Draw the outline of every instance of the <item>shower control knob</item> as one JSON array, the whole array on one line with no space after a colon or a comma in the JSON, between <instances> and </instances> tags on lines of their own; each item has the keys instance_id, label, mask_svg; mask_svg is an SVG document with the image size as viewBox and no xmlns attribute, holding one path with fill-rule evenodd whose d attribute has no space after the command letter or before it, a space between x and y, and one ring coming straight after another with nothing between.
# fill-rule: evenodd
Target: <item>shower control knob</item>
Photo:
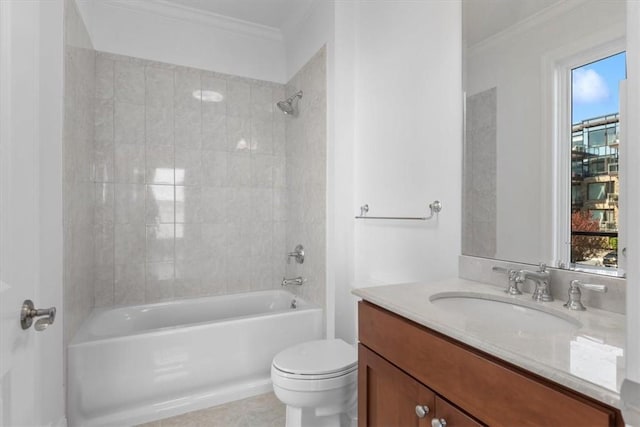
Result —
<instances>
[{"instance_id":1,"label":"shower control knob","mask_svg":"<svg viewBox=\"0 0 640 427\"><path fill-rule=\"evenodd\" d=\"M426 416L429 412L429 407L425 405L416 405L415 410L416 414L418 417L419 418L425 418Z\"/></svg>"},{"instance_id":2,"label":"shower control knob","mask_svg":"<svg viewBox=\"0 0 640 427\"><path fill-rule=\"evenodd\" d=\"M441 418L439 419L437 418L433 418L431 422L431 426L434 427L446 427L447 423L446 423L445 419Z\"/></svg>"}]
</instances>

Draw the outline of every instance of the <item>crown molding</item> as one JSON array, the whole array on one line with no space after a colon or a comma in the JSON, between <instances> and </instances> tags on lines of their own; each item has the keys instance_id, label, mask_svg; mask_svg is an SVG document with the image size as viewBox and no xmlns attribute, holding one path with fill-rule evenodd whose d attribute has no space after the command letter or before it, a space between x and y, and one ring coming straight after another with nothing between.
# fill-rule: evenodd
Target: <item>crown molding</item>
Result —
<instances>
[{"instance_id":1,"label":"crown molding","mask_svg":"<svg viewBox=\"0 0 640 427\"><path fill-rule=\"evenodd\" d=\"M530 30L535 27L539 26L551 19L566 13L582 5L586 4L589 0L564 0L564 1L548 7L522 20L516 22L512 25L503 30L488 37L474 44L467 47L467 53L471 56L482 53L488 49L500 44Z\"/></svg>"},{"instance_id":2,"label":"crown molding","mask_svg":"<svg viewBox=\"0 0 640 427\"><path fill-rule=\"evenodd\" d=\"M265 39L269 39L279 41L283 41L283 35L280 29L247 21L226 16L203 10L180 5L164 0L103 0L99 2L101 6L125 9L136 12L148 14L153 14L167 18L187 22L208 26L238 34Z\"/></svg>"}]
</instances>

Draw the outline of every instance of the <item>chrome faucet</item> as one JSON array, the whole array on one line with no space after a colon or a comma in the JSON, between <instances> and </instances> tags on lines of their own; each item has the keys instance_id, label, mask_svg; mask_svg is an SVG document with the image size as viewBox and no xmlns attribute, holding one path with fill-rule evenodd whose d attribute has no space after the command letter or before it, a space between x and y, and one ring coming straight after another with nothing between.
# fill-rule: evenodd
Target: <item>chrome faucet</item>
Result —
<instances>
[{"instance_id":1,"label":"chrome faucet","mask_svg":"<svg viewBox=\"0 0 640 427\"><path fill-rule=\"evenodd\" d=\"M549 286L551 277L550 273L546 269L546 264L540 262L538 271L520 270L518 276L521 283L529 279L534 281L536 285L535 289L532 295L532 299L539 302L546 302L553 301L553 297L550 292L550 286Z\"/></svg>"},{"instance_id":2,"label":"chrome faucet","mask_svg":"<svg viewBox=\"0 0 640 427\"><path fill-rule=\"evenodd\" d=\"M298 264L303 264L304 262L305 256L304 247L300 244L298 244L294 249L294 251L287 254L287 264L290 264L291 258L294 258Z\"/></svg>"}]
</instances>

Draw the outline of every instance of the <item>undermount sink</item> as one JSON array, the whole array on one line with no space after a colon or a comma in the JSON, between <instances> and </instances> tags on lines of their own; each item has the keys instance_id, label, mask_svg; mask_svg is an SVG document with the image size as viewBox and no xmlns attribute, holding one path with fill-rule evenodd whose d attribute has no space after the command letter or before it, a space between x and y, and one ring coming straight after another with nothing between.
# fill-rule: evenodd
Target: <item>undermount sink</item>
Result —
<instances>
[{"instance_id":1,"label":"undermount sink","mask_svg":"<svg viewBox=\"0 0 640 427\"><path fill-rule=\"evenodd\" d=\"M468 292L443 292L431 296L429 301L437 307L452 313L463 315L477 328L493 328L488 330L533 334L570 333L582 327L579 321L554 309L532 301L526 301L506 296L501 296Z\"/></svg>"}]
</instances>

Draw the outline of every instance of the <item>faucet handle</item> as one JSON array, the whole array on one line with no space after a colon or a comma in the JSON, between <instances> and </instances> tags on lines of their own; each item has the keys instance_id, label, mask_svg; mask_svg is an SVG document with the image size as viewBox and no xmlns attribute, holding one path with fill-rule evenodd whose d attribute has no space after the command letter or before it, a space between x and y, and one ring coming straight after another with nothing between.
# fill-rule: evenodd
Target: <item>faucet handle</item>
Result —
<instances>
[{"instance_id":1,"label":"faucet handle","mask_svg":"<svg viewBox=\"0 0 640 427\"><path fill-rule=\"evenodd\" d=\"M599 292L606 293L608 289L606 285L594 284L583 283L582 281L578 280L572 280L570 283L570 289L575 288L581 288L593 291Z\"/></svg>"},{"instance_id":2,"label":"faucet handle","mask_svg":"<svg viewBox=\"0 0 640 427\"><path fill-rule=\"evenodd\" d=\"M564 305L567 309L582 311L586 310L586 307L582 304L581 299L581 292L580 288L605 293L607 290L607 286L603 285L582 283L580 280L572 280L570 283L568 293L569 297L568 301Z\"/></svg>"},{"instance_id":3,"label":"faucet handle","mask_svg":"<svg viewBox=\"0 0 640 427\"><path fill-rule=\"evenodd\" d=\"M499 273L506 274L508 277L509 284L507 288L504 292L511 295L520 295L523 293L518 289L518 285L524 281L520 277L519 270L504 268L505 267L493 266L492 270Z\"/></svg>"},{"instance_id":4,"label":"faucet handle","mask_svg":"<svg viewBox=\"0 0 640 427\"><path fill-rule=\"evenodd\" d=\"M538 266L539 266L539 272L543 272L542 273L546 272L547 268L547 264L542 262L540 262Z\"/></svg>"},{"instance_id":5,"label":"faucet handle","mask_svg":"<svg viewBox=\"0 0 640 427\"><path fill-rule=\"evenodd\" d=\"M291 258L294 258L298 264L303 264L304 262L305 256L304 247L300 244L298 244L294 249L294 251L287 254L287 264L290 264Z\"/></svg>"}]
</instances>

